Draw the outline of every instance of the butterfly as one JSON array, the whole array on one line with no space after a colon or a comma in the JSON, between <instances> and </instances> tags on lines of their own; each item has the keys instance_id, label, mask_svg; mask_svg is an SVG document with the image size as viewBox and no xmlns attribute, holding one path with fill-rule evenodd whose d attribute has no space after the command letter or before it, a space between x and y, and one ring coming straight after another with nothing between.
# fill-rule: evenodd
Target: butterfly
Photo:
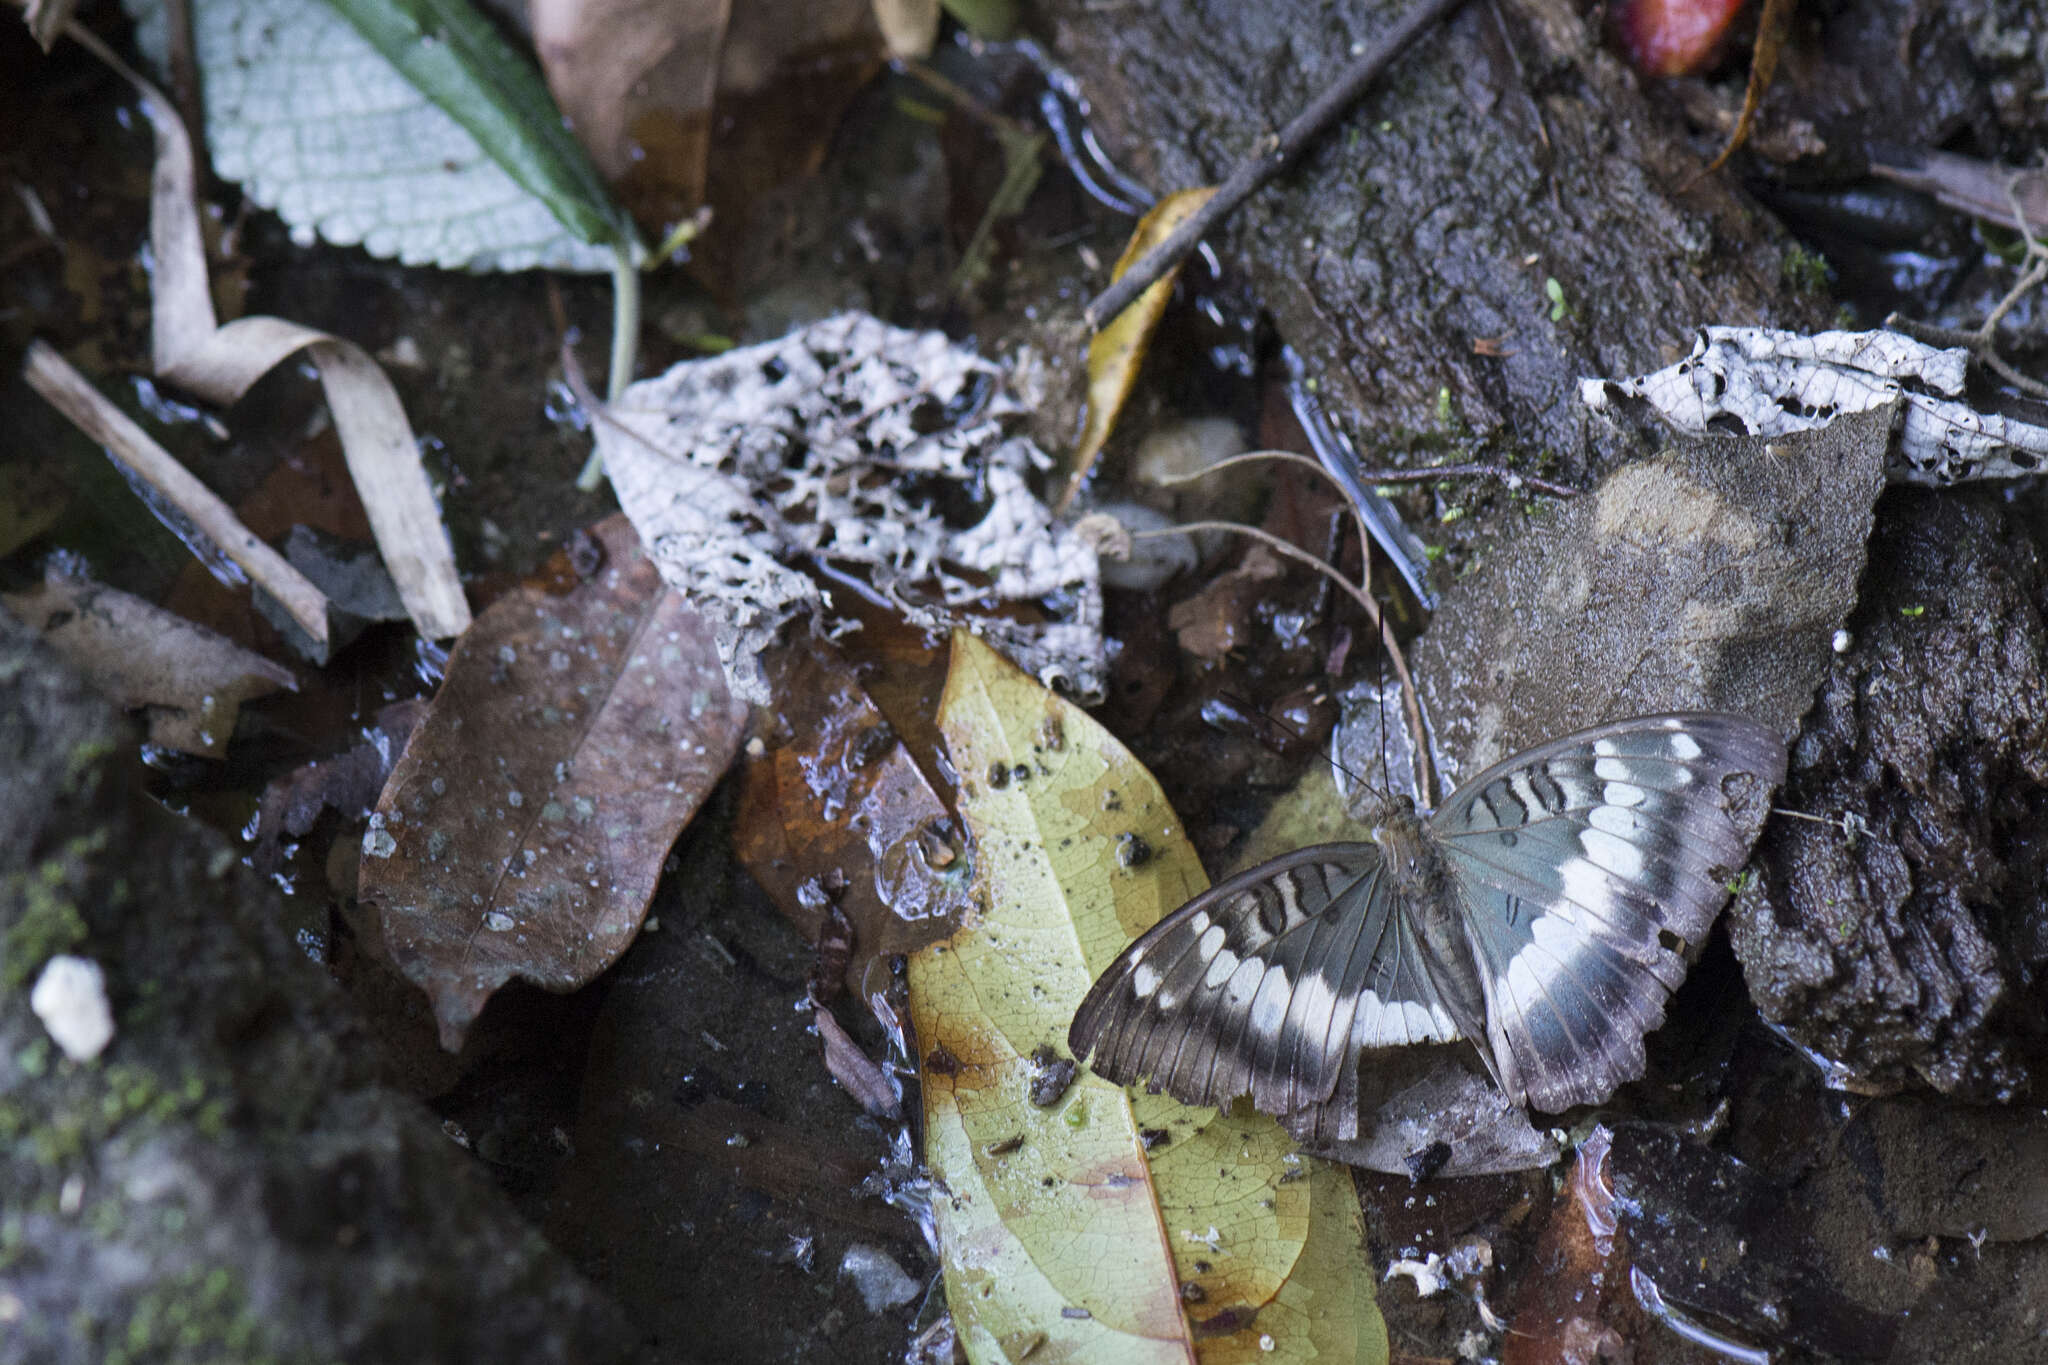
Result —
<instances>
[{"instance_id":1,"label":"butterfly","mask_svg":"<svg viewBox=\"0 0 2048 1365\"><path fill-rule=\"evenodd\" d=\"M1370 842L1320 844L1285 854L1210 888L1142 934L1093 984L1068 1030L1071 1052L1118 1085L1146 1080L1189 1105L1227 1105L1241 1094L1295 1128L1356 1137L1363 1049L1469 1040L1508 1099L1549 1113L1602 1099L1645 1070L1643 1035L1661 1023L1667 998L1685 976L1684 947L1701 942L1723 904L1785 768L1785 743L1775 731L1739 715L1678 712L1590 727L1508 758L1475 776L1425 819L1405 796L1384 804Z\"/></svg>"}]
</instances>

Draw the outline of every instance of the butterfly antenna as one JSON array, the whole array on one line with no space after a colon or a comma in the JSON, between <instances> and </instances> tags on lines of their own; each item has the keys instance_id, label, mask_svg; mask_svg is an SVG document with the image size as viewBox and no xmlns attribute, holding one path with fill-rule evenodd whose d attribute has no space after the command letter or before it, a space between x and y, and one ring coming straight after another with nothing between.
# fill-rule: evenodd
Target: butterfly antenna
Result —
<instances>
[{"instance_id":1,"label":"butterfly antenna","mask_svg":"<svg viewBox=\"0 0 2048 1365\"><path fill-rule=\"evenodd\" d=\"M1260 736L1268 746L1277 751L1283 751L1295 744L1310 744L1309 736L1257 706L1241 695L1226 690L1218 692L1215 701L1221 704L1213 713L1210 706L1204 705L1204 718L1216 726L1234 725L1249 729L1264 729L1267 733ZM1361 784L1370 787L1371 783L1360 774L1342 763L1332 751L1328 756L1333 766ZM1275 738L1275 733L1285 737L1285 742Z\"/></svg>"},{"instance_id":2,"label":"butterfly antenna","mask_svg":"<svg viewBox=\"0 0 2048 1365\"><path fill-rule=\"evenodd\" d=\"M1388 627L1384 601L1379 618L1379 646L1375 658L1375 694L1377 701L1377 716L1379 732L1379 752L1382 773L1387 779L1389 802L1391 799L1391 774L1388 769L1388 749L1386 725L1385 688L1385 671L1388 654Z\"/></svg>"}]
</instances>

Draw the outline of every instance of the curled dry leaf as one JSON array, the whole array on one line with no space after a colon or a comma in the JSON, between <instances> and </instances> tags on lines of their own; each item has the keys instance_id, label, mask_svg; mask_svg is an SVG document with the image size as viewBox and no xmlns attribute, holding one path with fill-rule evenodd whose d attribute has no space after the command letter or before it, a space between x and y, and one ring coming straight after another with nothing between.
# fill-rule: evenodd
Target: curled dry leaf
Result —
<instances>
[{"instance_id":1,"label":"curled dry leaf","mask_svg":"<svg viewBox=\"0 0 2048 1365\"><path fill-rule=\"evenodd\" d=\"M1072 475L1060 505L1062 510L1071 502L1109 436L1134 385L1152 335L1168 304L1179 266L1174 267L1091 339L1087 357L1088 403L1084 427L1074 458ZM1214 195L1214 186L1175 192L1160 201L1140 220L1112 272L1112 280L1123 275L1128 268L1169 235Z\"/></svg>"},{"instance_id":2,"label":"curled dry leaf","mask_svg":"<svg viewBox=\"0 0 2048 1365\"><path fill-rule=\"evenodd\" d=\"M134 86L155 134L157 150L151 209L153 363L159 376L212 402L230 405L274 367L302 351L318 370L344 453L387 567L420 634L437 640L462 633L471 618L439 511L404 408L385 373L356 344L276 317L254 316L219 325L212 301L197 208L195 163L189 137L174 108L162 94L94 41L87 45Z\"/></svg>"},{"instance_id":3,"label":"curled dry leaf","mask_svg":"<svg viewBox=\"0 0 2048 1365\"><path fill-rule=\"evenodd\" d=\"M729 697L707 627L680 595L666 589L622 517L593 528L606 553L602 569L564 596L523 588L498 600L456 644L443 686L393 772L364 839L360 894L381 911L384 939L399 968L432 998L444 1046L455 1051L490 994L514 976L557 991L580 987L608 966L636 935L670 845L725 769L738 744L745 714Z\"/></svg>"},{"instance_id":4,"label":"curled dry leaf","mask_svg":"<svg viewBox=\"0 0 2048 1365\"><path fill-rule=\"evenodd\" d=\"M852 956L842 965L847 985L866 1002L887 987L888 975L876 965L893 955L911 952L953 931L966 904L967 872L951 812L835 646L808 639L774 650L763 662L777 706L766 749L746 763L733 840L741 862L806 936L815 943L828 936L831 902L802 892L806 879L832 875L845 880L835 903L852 926Z\"/></svg>"},{"instance_id":5,"label":"curled dry leaf","mask_svg":"<svg viewBox=\"0 0 2048 1365\"><path fill-rule=\"evenodd\" d=\"M43 633L45 641L92 679L101 692L121 707L146 710L151 743L182 752L222 759L243 701L281 690L297 690L292 672L213 633L129 594L53 570L40 586L21 593L0 594L0 604Z\"/></svg>"},{"instance_id":6,"label":"curled dry leaf","mask_svg":"<svg viewBox=\"0 0 2048 1365\"><path fill-rule=\"evenodd\" d=\"M976 639L958 632L940 721L961 780L961 811L973 834L977 920L911 959L911 1005L922 1057L928 1164L948 1194L935 1202L949 1303L970 1360L1154 1361L1387 1360L1387 1343L1361 1247L1357 1200L1344 1170L1299 1157L1274 1121L1187 1108L1161 1096L1124 1091L1088 1073L1063 1090L1045 1084L1063 1058L1068 1022L1090 982L1132 938L1206 885L1191 845L1151 776L1083 711L1037 685Z\"/></svg>"}]
</instances>

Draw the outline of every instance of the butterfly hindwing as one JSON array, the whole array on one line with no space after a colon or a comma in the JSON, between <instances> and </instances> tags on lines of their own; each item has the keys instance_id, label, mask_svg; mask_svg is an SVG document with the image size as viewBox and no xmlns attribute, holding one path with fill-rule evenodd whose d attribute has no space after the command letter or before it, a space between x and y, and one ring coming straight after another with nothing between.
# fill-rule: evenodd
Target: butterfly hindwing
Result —
<instances>
[{"instance_id":1,"label":"butterfly hindwing","mask_svg":"<svg viewBox=\"0 0 2048 1365\"><path fill-rule=\"evenodd\" d=\"M1121 1085L1147 1078L1187 1104L1224 1104L1245 1093L1264 1111L1283 1114L1327 1101L1361 1045L1454 1040L1465 1035L1439 998L1411 928L1396 910L1376 845L1327 844L1297 851L1221 883L1169 916L1135 942L1095 984L1075 1015L1068 1039L1077 1058L1093 1053L1093 1069Z\"/></svg>"},{"instance_id":2,"label":"butterfly hindwing","mask_svg":"<svg viewBox=\"0 0 2048 1365\"><path fill-rule=\"evenodd\" d=\"M1467 932L1487 996L1487 1044L1505 1089L1548 1112L1603 1098L1644 1069L1643 1035L1662 1021L1666 998L1684 976L1683 948L1702 939L1727 896L1726 881L1745 858L1765 796L1784 773L1784 744L1773 731L1737 716L1682 714L1619 722L1576 733L1498 764L1463 786L1429 822L1465 902Z\"/></svg>"}]
</instances>

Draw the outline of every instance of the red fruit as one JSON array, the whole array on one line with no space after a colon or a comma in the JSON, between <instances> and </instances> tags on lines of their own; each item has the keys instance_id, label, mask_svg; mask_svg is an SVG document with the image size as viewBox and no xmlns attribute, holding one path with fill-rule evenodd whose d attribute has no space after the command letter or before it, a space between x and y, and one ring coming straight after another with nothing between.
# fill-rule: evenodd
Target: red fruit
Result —
<instances>
[{"instance_id":1,"label":"red fruit","mask_svg":"<svg viewBox=\"0 0 2048 1365\"><path fill-rule=\"evenodd\" d=\"M1718 56L1721 44L1745 0L1620 0L1615 19L1618 38L1631 61L1642 73L1660 77L1698 74L1709 68Z\"/></svg>"}]
</instances>

